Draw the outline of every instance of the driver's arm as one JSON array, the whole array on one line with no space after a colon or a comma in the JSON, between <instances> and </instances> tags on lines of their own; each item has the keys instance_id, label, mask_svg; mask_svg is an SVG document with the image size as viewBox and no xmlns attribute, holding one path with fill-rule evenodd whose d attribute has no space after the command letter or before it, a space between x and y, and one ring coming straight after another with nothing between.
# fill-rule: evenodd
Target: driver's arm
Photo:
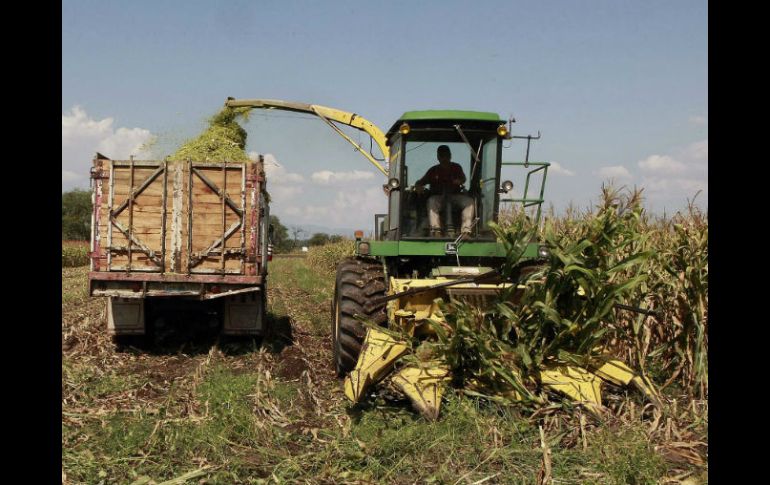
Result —
<instances>
[{"instance_id":1,"label":"driver's arm","mask_svg":"<svg viewBox=\"0 0 770 485\"><path fill-rule=\"evenodd\" d=\"M429 176L431 172L432 168L426 172L424 176L414 183L415 187L424 187L428 182Z\"/></svg>"},{"instance_id":2,"label":"driver's arm","mask_svg":"<svg viewBox=\"0 0 770 485\"><path fill-rule=\"evenodd\" d=\"M456 185L463 185L466 181L466 177L463 170L461 166L458 165L459 169L459 174L456 174L455 179L452 181L458 184Z\"/></svg>"}]
</instances>

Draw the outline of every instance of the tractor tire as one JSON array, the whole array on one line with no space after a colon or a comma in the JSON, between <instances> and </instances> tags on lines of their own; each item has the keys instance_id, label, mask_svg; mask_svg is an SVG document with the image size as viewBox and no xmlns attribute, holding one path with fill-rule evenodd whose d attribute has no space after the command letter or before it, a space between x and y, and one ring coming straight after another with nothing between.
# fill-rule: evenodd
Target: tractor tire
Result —
<instances>
[{"instance_id":1,"label":"tractor tire","mask_svg":"<svg viewBox=\"0 0 770 485\"><path fill-rule=\"evenodd\" d=\"M356 365L367 329L357 318L358 317L380 326L387 326L386 302L372 307L366 306L368 302L386 295L386 287L383 266L379 261L369 258L351 257L342 261L337 267L334 297L332 303L332 335L333 363L338 376L343 376L352 370Z\"/></svg>"}]
</instances>

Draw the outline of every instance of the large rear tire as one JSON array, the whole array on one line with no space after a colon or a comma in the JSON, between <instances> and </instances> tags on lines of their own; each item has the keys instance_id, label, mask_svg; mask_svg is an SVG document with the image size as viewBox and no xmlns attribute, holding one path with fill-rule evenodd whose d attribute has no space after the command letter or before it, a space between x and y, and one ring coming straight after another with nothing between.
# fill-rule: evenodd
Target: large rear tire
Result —
<instances>
[{"instance_id":1,"label":"large rear tire","mask_svg":"<svg viewBox=\"0 0 770 485\"><path fill-rule=\"evenodd\" d=\"M383 266L379 261L369 258L352 257L344 260L337 266L337 271L334 297L332 303L332 342L334 366L338 376L343 376L355 367L367 329L357 318L358 317L377 325L383 326L387 325L386 302L373 306L366 304L386 295L386 287Z\"/></svg>"}]
</instances>

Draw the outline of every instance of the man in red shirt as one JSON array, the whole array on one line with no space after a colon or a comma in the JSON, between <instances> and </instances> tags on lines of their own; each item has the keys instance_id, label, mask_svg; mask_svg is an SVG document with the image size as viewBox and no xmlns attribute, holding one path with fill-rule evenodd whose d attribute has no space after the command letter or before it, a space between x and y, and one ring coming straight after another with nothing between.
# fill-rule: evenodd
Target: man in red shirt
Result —
<instances>
[{"instance_id":1,"label":"man in red shirt","mask_svg":"<svg viewBox=\"0 0 770 485\"><path fill-rule=\"evenodd\" d=\"M448 199L447 203L453 207L462 209L462 221L461 232L466 236L470 234L474 213L473 198L461 192L466 179L465 175L461 166L451 161L451 151L447 145L440 145L437 150L438 165L432 166L421 179L415 182L415 189L421 193L426 184L430 184L430 196L427 203L431 236L441 236L441 230L440 215L444 194Z\"/></svg>"}]
</instances>

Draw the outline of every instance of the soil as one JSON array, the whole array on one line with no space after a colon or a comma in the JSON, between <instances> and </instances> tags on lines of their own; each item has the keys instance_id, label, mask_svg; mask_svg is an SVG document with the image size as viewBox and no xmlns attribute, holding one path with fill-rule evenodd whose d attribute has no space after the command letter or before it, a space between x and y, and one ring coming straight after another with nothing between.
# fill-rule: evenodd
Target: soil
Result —
<instances>
[{"instance_id":1,"label":"soil","mask_svg":"<svg viewBox=\"0 0 770 485\"><path fill-rule=\"evenodd\" d=\"M287 380L298 379L308 368L307 363L303 357L303 352L298 346L289 346L284 349L281 354L280 361L277 371L277 375Z\"/></svg>"}]
</instances>

